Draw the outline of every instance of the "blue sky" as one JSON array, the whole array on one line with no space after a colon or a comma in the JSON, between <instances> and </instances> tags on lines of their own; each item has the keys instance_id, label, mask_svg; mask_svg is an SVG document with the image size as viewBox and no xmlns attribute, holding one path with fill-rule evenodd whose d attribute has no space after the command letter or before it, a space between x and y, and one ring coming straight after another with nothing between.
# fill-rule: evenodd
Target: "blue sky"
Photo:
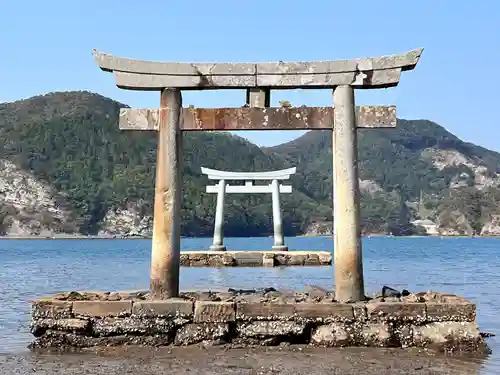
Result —
<instances>
[{"instance_id":1,"label":"blue sky","mask_svg":"<svg viewBox=\"0 0 500 375\"><path fill-rule=\"evenodd\" d=\"M66 90L90 90L135 107L157 107L159 99L158 93L127 91L116 88L111 74L99 71L90 53L93 48L119 56L146 60L228 62L328 60L374 56L405 52L420 47L426 48L415 71L404 72L398 88L357 92L357 104L396 104L399 118L433 120L463 139L500 151L499 118L496 106L500 106L500 96L497 91L500 86L500 2L496 1L365 1L344 1L324 0L301 2L275 0L231 1L169 1L152 0L132 1L102 0L70 1L0 0L0 102L17 100L48 92ZM184 105L192 104L198 107L222 107L241 106L245 100L244 91L189 92L184 94ZM285 98L295 105L331 106L331 92L326 90L272 92L272 105ZM261 145L273 145L293 139L302 132L245 132L240 134Z\"/></svg>"}]
</instances>

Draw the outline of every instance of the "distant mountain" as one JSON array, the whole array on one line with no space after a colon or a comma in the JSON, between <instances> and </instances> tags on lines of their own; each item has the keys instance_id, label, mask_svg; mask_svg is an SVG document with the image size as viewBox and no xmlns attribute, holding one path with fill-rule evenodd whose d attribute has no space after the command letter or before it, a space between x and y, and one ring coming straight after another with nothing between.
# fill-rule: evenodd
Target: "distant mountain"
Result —
<instances>
[{"instance_id":1,"label":"distant mountain","mask_svg":"<svg viewBox=\"0 0 500 375\"><path fill-rule=\"evenodd\" d=\"M86 92L58 92L25 100L0 104L0 163L4 165L0 174L0 232L6 235L32 235L51 236L59 233L105 235L150 235L154 185L156 134L118 130L118 112L124 105L99 95ZM364 233L386 233L403 234L422 233L430 229L417 223L434 223L438 234L500 234L499 190L500 154L462 141L434 122L423 120L399 120L398 128L359 131L360 183L362 194L362 224ZM208 180L200 173L201 166L224 170L261 171L296 166L297 173L292 179L294 193L282 195L284 229L287 235L331 233L332 207L332 177L331 133L327 131L312 131L291 142L270 148L260 148L240 137L222 132L184 132L184 194L182 214L182 235L207 236L212 235L216 196L204 193ZM227 236L247 236L272 234L271 198L266 195L228 195L226 199L225 232Z\"/></svg>"}]
</instances>

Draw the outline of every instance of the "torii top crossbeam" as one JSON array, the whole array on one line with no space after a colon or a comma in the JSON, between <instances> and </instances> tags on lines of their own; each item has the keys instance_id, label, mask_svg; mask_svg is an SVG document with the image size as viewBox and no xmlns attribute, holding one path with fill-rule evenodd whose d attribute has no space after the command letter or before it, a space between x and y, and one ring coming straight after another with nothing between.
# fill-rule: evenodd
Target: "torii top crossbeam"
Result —
<instances>
[{"instance_id":1,"label":"torii top crossbeam","mask_svg":"<svg viewBox=\"0 0 500 375\"><path fill-rule=\"evenodd\" d=\"M189 63L145 61L118 57L105 53L92 50L97 63L102 70L114 73L117 86L124 89L139 90L160 90L166 87L184 89L211 89L254 88L263 87L271 89L310 88L331 88L341 85L347 85L357 88L383 88L396 86L399 82L401 72L414 69L424 49L420 48L401 54L368 58L360 58L345 60L309 62L281 62L241 63Z\"/></svg>"},{"instance_id":2,"label":"torii top crossbeam","mask_svg":"<svg viewBox=\"0 0 500 375\"><path fill-rule=\"evenodd\" d=\"M261 172L241 172L223 171L211 169L209 168L201 167L202 173L206 175L209 179L222 180L282 180L289 179L291 175L296 173L296 167L281 170Z\"/></svg>"}]
</instances>

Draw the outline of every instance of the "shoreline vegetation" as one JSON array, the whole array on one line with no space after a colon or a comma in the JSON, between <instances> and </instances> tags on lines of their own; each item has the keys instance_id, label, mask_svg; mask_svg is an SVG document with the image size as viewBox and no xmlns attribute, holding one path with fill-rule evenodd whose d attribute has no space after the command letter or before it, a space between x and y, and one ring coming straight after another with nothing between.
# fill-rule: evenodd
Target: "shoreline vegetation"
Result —
<instances>
[{"instance_id":1,"label":"shoreline vegetation","mask_svg":"<svg viewBox=\"0 0 500 375\"><path fill-rule=\"evenodd\" d=\"M90 92L56 92L10 103L0 103L0 232L6 238L147 238L152 234L157 136L149 132L122 132L118 126L119 111L126 105ZM461 140L433 121L399 119L397 128L359 131L358 139L361 232L366 235L422 236L429 235L456 236L500 236L500 154ZM183 237L212 237L217 197L206 193L206 186L212 184L201 172L202 166L227 171L268 171L296 167L298 172L289 179L294 191L281 197L283 231L291 237L332 234L332 183L331 134L327 131L311 131L290 142L271 147L260 147L235 134L224 132L187 132L183 138L183 195L180 216ZM273 232L271 195L235 194L227 200L224 210L224 232L227 237L264 237Z\"/></svg>"},{"instance_id":2,"label":"shoreline vegetation","mask_svg":"<svg viewBox=\"0 0 500 375\"><path fill-rule=\"evenodd\" d=\"M121 236L117 235L112 236L98 235L57 235L55 236L0 236L0 240L151 240L152 236L129 236L125 235ZM425 238L429 237L436 238L436 237L443 238L500 238L500 236L488 235L407 235L403 235L373 234L364 234L363 238L383 237L412 238ZM320 237L328 238L333 236L327 235L300 235L298 236L291 236L289 237L302 238L316 238ZM182 236L181 239L211 239L211 237L201 236ZM225 238L264 238L270 236L234 236Z\"/></svg>"}]
</instances>

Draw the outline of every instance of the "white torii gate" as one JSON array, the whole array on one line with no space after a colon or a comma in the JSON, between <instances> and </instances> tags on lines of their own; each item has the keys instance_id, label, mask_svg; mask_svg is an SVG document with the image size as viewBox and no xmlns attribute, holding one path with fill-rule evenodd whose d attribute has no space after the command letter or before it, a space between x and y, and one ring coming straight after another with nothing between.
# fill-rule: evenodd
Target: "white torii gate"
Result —
<instances>
[{"instance_id":1,"label":"white torii gate","mask_svg":"<svg viewBox=\"0 0 500 375\"><path fill-rule=\"evenodd\" d=\"M223 229L224 201L225 193L271 193L272 197L274 240L273 251L287 251L288 249L284 243L281 214L280 201L280 193L292 193L292 186L288 185L280 185L278 181L289 179L291 175L296 173L296 167L282 170L262 172L239 172L221 171L202 167L200 170L212 180L219 180L218 184L206 186L206 193L217 193L217 201L214 230L213 243L209 250L218 251L224 251L225 247L223 243ZM225 183L229 180L245 180L245 185L229 185ZM267 185L253 185L253 180L271 180L272 182Z\"/></svg>"}]
</instances>

